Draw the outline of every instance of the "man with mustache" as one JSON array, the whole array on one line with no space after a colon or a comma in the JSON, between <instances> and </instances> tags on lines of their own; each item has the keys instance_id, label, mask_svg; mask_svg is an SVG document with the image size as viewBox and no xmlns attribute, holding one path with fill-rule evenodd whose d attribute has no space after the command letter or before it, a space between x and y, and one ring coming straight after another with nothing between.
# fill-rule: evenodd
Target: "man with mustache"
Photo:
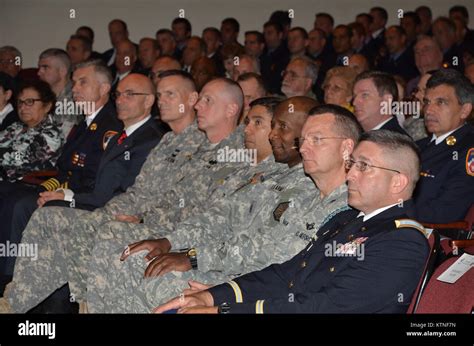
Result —
<instances>
[{"instance_id":1,"label":"man with mustache","mask_svg":"<svg viewBox=\"0 0 474 346\"><path fill-rule=\"evenodd\" d=\"M420 181L415 192L415 199L420 221L431 223L444 223L462 220L474 201L474 127L466 121L472 115L474 92L472 84L460 72L450 69L436 71L427 82L424 100L424 119L427 131L433 135L417 142L421 150L422 166Z\"/></svg>"}]
</instances>

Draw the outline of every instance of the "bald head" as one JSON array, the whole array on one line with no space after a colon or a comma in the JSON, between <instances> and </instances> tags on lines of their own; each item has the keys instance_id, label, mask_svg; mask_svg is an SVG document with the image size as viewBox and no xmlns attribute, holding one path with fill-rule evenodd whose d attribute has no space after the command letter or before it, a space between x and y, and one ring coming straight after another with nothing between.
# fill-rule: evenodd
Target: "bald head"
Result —
<instances>
[{"instance_id":1,"label":"bald head","mask_svg":"<svg viewBox=\"0 0 474 346\"><path fill-rule=\"evenodd\" d=\"M222 96L227 100L227 102L236 104L239 107L237 112L240 116L243 106L243 93L238 83L226 78L217 78L212 80L205 85L216 85L221 91Z\"/></svg>"},{"instance_id":2,"label":"bald head","mask_svg":"<svg viewBox=\"0 0 474 346\"><path fill-rule=\"evenodd\" d=\"M276 107L276 110L284 111L290 115L298 116L302 116L307 117L310 110L314 107L319 105L318 101L312 98L304 96L294 96L296 97L291 97L284 100Z\"/></svg>"},{"instance_id":3,"label":"bald head","mask_svg":"<svg viewBox=\"0 0 474 346\"><path fill-rule=\"evenodd\" d=\"M144 75L134 73L127 76L119 82L116 92L116 102L118 118L123 121L124 125L126 128L144 119L150 114L155 98L154 88L152 82Z\"/></svg>"}]
</instances>

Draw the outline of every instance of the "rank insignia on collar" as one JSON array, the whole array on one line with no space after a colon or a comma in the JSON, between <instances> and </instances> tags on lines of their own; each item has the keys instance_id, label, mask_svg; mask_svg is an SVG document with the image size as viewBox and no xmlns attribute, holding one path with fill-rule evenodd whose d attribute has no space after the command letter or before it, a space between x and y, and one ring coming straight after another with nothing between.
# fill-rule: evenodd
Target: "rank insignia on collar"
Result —
<instances>
[{"instance_id":1,"label":"rank insignia on collar","mask_svg":"<svg viewBox=\"0 0 474 346\"><path fill-rule=\"evenodd\" d=\"M96 123L92 123L89 128L91 131L96 131L97 129L97 125Z\"/></svg>"},{"instance_id":2,"label":"rank insignia on collar","mask_svg":"<svg viewBox=\"0 0 474 346\"><path fill-rule=\"evenodd\" d=\"M468 175L473 176L474 176L474 148L470 148L468 152L466 158L466 171Z\"/></svg>"},{"instance_id":3,"label":"rank insignia on collar","mask_svg":"<svg viewBox=\"0 0 474 346\"><path fill-rule=\"evenodd\" d=\"M309 230L313 230L315 225L315 223L307 223L306 225L306 229Z\"/></svg>"},{"instance_id":4,"label":"rank insignia on collar","mask_svg":"<svg viewBox=\"0 0 474 346\"><path fill-rule=\"evenodd\" d=\"M456 139L455 137L451 135L452 136L448 136L446 139L446 144L450 146L451 146L455 145L457 140Z\"/></svg>"}]
</instances>

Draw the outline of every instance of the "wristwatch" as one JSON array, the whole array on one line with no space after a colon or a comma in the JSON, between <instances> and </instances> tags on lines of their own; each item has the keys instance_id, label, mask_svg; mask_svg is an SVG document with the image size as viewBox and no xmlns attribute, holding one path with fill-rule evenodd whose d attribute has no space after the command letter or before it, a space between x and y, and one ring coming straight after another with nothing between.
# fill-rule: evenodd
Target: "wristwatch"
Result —
<instances>
[{"instance_id":1,"label":"wristwatch","mask_svg":"<svg viewBox=\"0 0 474 346\"><path fill-rule=\"evenodd\" d=\"M228 303L225 302L219 305L218 306L218 314L229 314L230 312L230 307Z\"/></svg>"},{"instance_id":2,"label":"wristwatch","mask_svg":"<svg viewBox=\"0 0 474 346\"><path fill-rule=\"evenodd\" d=\"M197 253L195 249L196 248L191 248L187 250L186 255L189 259L191 264L191 266L193 270L197 270L198 269L197 258Z\"/></svg>"}]
</instances>

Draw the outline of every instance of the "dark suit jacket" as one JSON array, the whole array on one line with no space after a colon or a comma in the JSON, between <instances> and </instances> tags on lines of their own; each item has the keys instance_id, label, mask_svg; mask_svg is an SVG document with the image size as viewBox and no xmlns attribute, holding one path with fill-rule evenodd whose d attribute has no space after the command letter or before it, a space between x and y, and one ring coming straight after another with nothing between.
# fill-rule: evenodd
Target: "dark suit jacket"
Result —
<instances>
[{"instance_id":1,"label":"dark suit jacket","mask_svg":"<svg viewBox=\"0 0 474 346\"><path fill-rule=\"evenodd\" d=\"M290 59L290 53L286 45L282 44L271 53L270 54L266 48L260 57L261 69L261 75L270 93L275 94L281 92L282 77L282 73L285 69Z\"/></svg>"},{"instance_id":2,"label":"dark suit jacket","mask_svg":"<svg viewBox=\"0 0 474 346\"><path fill-rule=\"evenodd\" d=\"M383 58L379 62L377 69L390 74L395 75L399 75L405 79L405 81L408 81L415 77L419 74L415 64L414 54L413 50L408 46L403 53L395 60L391 60L390 54L388 54Z\"/></svg>"},{"instance_id":3,"label":"dark suit jacket","mask_svg":"<svg viewBox=\"0 0 474 346\"><path fill-rule=\"evenodd\" d=\"M432 137L425 138L417 142L421 150L422 170L414 196L420 221L432 223L445 223L463 220L469 208L474 202L474 126L466 124L450 135L457 140L454 145L448 145L446 140L437 145L430 143Z\"/></svg>"},{"instance_id":4,"label":"dark suit jacket","mask_svg":"<svg viewBox=\"0 0 474 346\"><path fill-rule=\"evenodd\" d=\"M78 125L63 147L61 155L57 162L58 176L43 183L42 186L50 190L54 190L60 187L66 187L78 193L93 191L96 175L104 150L104 143L106 139L122 131L123 125L121 121L117 119L115 107L113 102L109 101L96 116L88 128L85 121Z\"/></svg>"},{"instance_id":5,"label":"dark suit jacket","mask_svg":"<svg viewBox=\"0 0 474 346\"><path fill-rule=\"evenodd\" d=\"M2 131L4 130L13 123L17 121L19 121L19 119L17 111L15 109L6 115L6 116L3 121L0 125L0 131Z\"/></svg>"},{"instance_id":6,"label":"dark suit jacket","mask_svg":"<svg viewBox=\"0 0 474 346\"><path fill-rule=\"evenodd\" d=\"M127 188L133 184L143 165L150 151L158 144L165 132L160 129L159 125L155 119L151 118L136 130L119 145L117 141L120 135L120 132L110 140L100 162L97 172L94 189L90 192L82 193L78 193L74 195L75 207L78 208L91 210L103 206L113 197L118 194L125 192Z\"/></svg>"},{"instance_id":7,"label":"dark suit jacket","mask_svg":"<svg viewBox=\"0 0 474 346\"><path fill-rule=\"evenodd\" d=\"M401 134L409 136L405 130L400 126L396 117L394 115L391 120L390 120L385 124L381 127L381 129L388 130L400 133Z\"/></svg>"},{"instance_id":8,"label":"dark suit jacket","mask_svg":"<svg viewBox=\"0 0 474 346\"><path fill-rule=\"evenodd\" d=\"M214 299L214 304L229 303L231 313L252 313L261 308L263 313L405 313L410 303L412 295L421 277L429 251L429 247L426 237L417 227L423 228L415 222L402 222L403 219L412 218L415 213L412 200L404 201L403 206L396 205L363 222L362 218L356 219L358 213L352 210L339 213L319 229L317 241L312 240L305 249L288 261L281 264L274 264L260 271L253 272L237 278L231 282L215 286L209 289ZM349 251L356 241L364 246L357 253L354 247L352 256ZM342 249L339 255L335 251L344 245L346 250ZM241 301L237 303L237 292ZM402 301L396 298L402 296Z\"/></svg>"},{"instance_id":9,"label":"dark suit jacket","mask_svg":"<svg viewBox=\"0 0 474 346\"><path fill-rule=\"evenodd\" d=\"M114 51L114 48L111 48L109 49L103 53L101 57L106 65L112 56ZM112 63L113 64L109 66L111 66L114 64Z\"/></svg>"}]
</instances>

